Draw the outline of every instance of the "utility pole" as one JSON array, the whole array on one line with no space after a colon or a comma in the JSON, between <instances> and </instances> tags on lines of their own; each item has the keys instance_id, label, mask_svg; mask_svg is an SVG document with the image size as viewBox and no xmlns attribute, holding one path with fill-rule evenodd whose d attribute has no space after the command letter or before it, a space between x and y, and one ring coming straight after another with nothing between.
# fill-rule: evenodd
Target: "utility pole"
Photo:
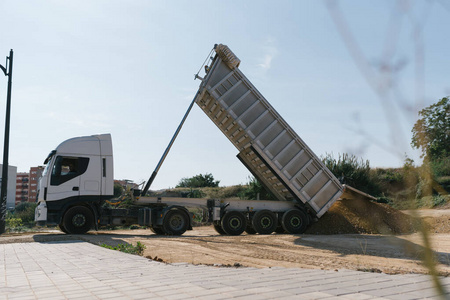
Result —
<instances>
[{"instance_id":1,"label":"utility pole","mask_svg":"<svg viewBox=\"0 0 450 300\"><path fill-rule=\"evenodd\" d=\"M1 190L0 195L0 234L4 233L6 229L6 211L7 193L8 173L8 169L9 161L8 163L9 151L9 143L10 121L11 96L12 82L13 56L13 51L11 48L9 57L6 57L6 64L4 68L1 64L0 67L5 75L8 76L7 101L6 108L5 128L4 143L3 162L2 171Z\"/></svg>"}]
</instances>

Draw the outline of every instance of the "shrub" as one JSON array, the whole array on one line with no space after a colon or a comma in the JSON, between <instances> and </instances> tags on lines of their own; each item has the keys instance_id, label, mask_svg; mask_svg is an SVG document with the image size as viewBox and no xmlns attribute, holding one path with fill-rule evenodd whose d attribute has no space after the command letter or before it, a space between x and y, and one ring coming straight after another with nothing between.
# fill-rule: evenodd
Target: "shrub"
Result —
<instances>
[{"instance_id":1,"label":"shrub","mask_svg":"<svg viewBox=\"0 0 450 300\"><path fill-rule=\"evenodd\" d=\"M220 181L214 179L213 175L209 173L205 174L201 174L188 178L182 178L176 187L189 187L193 188L206 187L218 187L220 182Z\"/></svg>"},{"instance_id":2,"label":"shrub","mask_svg":"<svg viewBox=\"0 0 450 300\"><path fill-rule=\"evenodd\" d=\"M221 199L232 198L236 198L248 187L246 187L242 185L235 185L233 186L223 187L207 188L203 188L202 190L208 198Z\"/></svg>"},{"instance_id":3,"label":"shrub","mask_svg":"<svg viewBox=\"0 0 450 300\"><path fill-rule=\"evenodd\" d=\"M192 188L188 191L181 192L181 197L186 198L203 198L205 195L202 191L197 189L192 189Z\"/></svg>"},{"instance_id":4,"label":"shrub","mask_svg":"<svg viewBox=\"0 0 450 300\"><path fill-rule=\"evenodd\" d=\"M115 198L117 198L123 195L125 191L121 184L120 184L116 182L114 184L114 188L113 193Z\"/></svg>"},{"instance_id":5,"label":"shrub","mask_svg":"<svg viewBox=\"0 0 450 300\"><path fill-rule=\"evenodd\" d=\"M131 244L117 244L119 245L115 247L105 244L101 244L101 247L107 248L113 250L117 250L126 253L132 254L143 255L144 251L146 248L146 246L142 244L142 243L138 241L135 247Z\"/></svg>"},{"instance_id":6,"label":"shrub","mask_svg":"<svg viewBox=\"0 0 450 300\"><path fill-rule=\"evenodd\" d=\"M23 226L22 221L20 218L16 218L10 217L11 218L6 218L6 227L10 229L15 229Z\"/></svg>"},{"instance_id":7,"label":"shrub","mask_svg":"<svg viewBox=\"0 0 450 300\"><path fill-rule=\"evenodd\" d=\"M436 159L435 160L430 162L430 170L432 174L436 177L439 177L450 176L450 156L446 157L444 157Z\"/></svg>"},{"instance_id":8,"label":"shrub","mask_svg":"<svg viewBox=\"0 0 450 300\"><path fill-rule=\"evenodd\" d=\"M369 161L346 153L339 155L338 159L335 159L332 154L327 154L322 160L326 166L339 180L343 184L347 184L369 194L376 196L381 194L376 178L373 177L373 172L371 172Z\"/></svg>"},{"instance_id":9,"label":"shrub","mask_svg":"<svg viewBox=\"0 0 450 300\"><path fill-rule=\"evenodd\" d=\"M445 196L441 195L436 195L432 196L432 203L433 207L439 206L443 205L447 203L447 200Z\"/></svg>"},{"instance_id":10,"label":"shrub","mask_svg":"<svg viewBox=\"0 0 450 300\"><path fill-rule=\"evenodd\" d=\"M243 199L253 200L258 199L259 195L259 199L270 200L276 200L275 196L273 196L271 192L266 189L257 179L253 177L249 177L249 181L247 184L247 188L246 188L240 192L239 197Z\"/></svg>"},{"instance_id":11,"label":"shrub","mask_svg":"<svg viewBox=\"0 0 450 300\"><path fill-rule=\"evenodd\" d=\"M445 176L436 179L437 183L444 189L445 189L447 193L450 193L450 176Z\"/></svg>"},{"instance_id":12,"label":"shrub","mask_svg":"<svg viewBox=\"0 0 450 300\"><path fill-rule=\"evenodd\" d=\"M35 209L37 205L36 203L24 202L23 202L18 205L17 205L13 214L15 218L20 218L22 221L24 225L33 226L34 226L34 221Z\"/></svg>"}]
</instances>

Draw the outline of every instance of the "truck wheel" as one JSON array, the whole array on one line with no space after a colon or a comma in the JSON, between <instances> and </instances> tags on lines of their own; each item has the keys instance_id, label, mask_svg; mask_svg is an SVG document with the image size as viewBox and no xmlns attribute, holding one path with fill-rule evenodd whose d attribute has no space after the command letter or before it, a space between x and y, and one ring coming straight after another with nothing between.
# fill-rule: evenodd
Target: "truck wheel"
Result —
<instances>
[{"instance_id":1,"label":"truck wheel","mask_svg":"<svg viewBox=\"0 0 450 300\"><path fill-rule=\"evenodd\" d=\"M91 211L87 207L81 206L76 206L69 209L64 215L62 224L66 231L71 234L83 234L89 231L93 224L93 216Z\"/></svg>"},{"instance_id":2,"label":"truck wheel","mask_svg":"<svg viewBox=\"0 0 450 300\"><path fill-rule=\"evenodd\" d=\"M62 232L66 233L67 235L68 232L65 228L63 224L62 223L58 225L58 226Z\"/></svg>"},{"instance_id":3,"label":"truck wheel","mask_svg":"<svg viewBox=\"0 0 450 300\"><path fill-rule=\"evenodd\" d=\"M164 235L166 234L163 230L162 228L158 228L150 227L150 230L154 233L158 235Z\"/></svg>"},{"instance_id":4,"label":"truck wheel","mask_svg":"<svg viewBox=\"0 0 450 300\"><path fill-rule=\"evenodd\" d=\"M271 211L267 210L262 210L256 212L252 219L252 225L256 232L260 234L270 234L275 231L278 222L277 215Z\"/></svg>"},{"instance_id":5,"label":"truck wheel","mask_svg":"<svg viewBox=\"0 0 450 300\"><path fill-rule=\"evenodd\" d=\"M247 221L245 217L241 212L235 211L230 211L226 212L221 221L222 228L225 232L226 234L231 235L239 235L243 233L246 227Z\"/></svg>"},{"instance_id":6,"label":"truck wheel","mask_svg":"<svg viewBox=\"0 0 450 300\"><path fill-rule=\"evenodd\" d=\"M220 234L221 235L226 235L226 233L221 226L222 225L217 224L213 224L213 226L216 232Z\"/></svg>"},{"instance_id":7,"label":"truck wheel","mask_svg":"<svg viewBox=\"0 0 450 300\"><path fill-rule=\"evenodd\" d=\"M162 228L161 229L165 234L170 235L182 235L187 229L189 225L189 220L185 212L182 211L178 209L173 209L168 212L165 216L163 222Z\"/></svg>"},{"instance_id":8,"label":"truck wheel","mask_svg":"<svg viewBox=\"0 0 450 300\"><path fill-rule=\"evenodd\" d=\"M298 209L292 209L285 212L282 217L282 226L287 233L296 234L303 233L306 229L309 223L308 216L302 211Z\"/></svg>"}]
</instances>

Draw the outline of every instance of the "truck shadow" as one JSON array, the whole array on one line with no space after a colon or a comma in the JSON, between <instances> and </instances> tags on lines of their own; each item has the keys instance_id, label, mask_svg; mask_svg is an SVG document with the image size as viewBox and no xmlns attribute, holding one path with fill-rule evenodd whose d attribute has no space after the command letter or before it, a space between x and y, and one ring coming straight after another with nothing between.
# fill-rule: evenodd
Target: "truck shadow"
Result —
<instances>
[{"instance_id":1,"label":"truck shadow","mask_svg":"<svg viewBox=\"0 0 450 300\"><path fill-rule=\"evenodd\" d=\"M294 241L295 245L331 251L339 254L343 257L349 255L360 255L413 260L420 261L424 260L426 248L418 243L409 240L405 237L390 235L375 235L353 234L327 235L316 235L304 234ZM450 253L436 251L432 250L435 261L445 265L450 266Z\"/></svg>"},{"instance_id":2,"label":"truck shadow","mask_svg":"<svg viewBox=\"0 0 450 300\"><path fill-rule=\"evenodd\" d=\"M144 234L136 234L130 233L125 234L115 233L113 230L111 233L103 232L98 232L93 231L86 234L66 234L61 232L60 234L56 233L48 234L45 233L33 235L33 241L45 243L50 242L65 242L82 241L100 245L104 243L111 246L116 246L119 244L128 244L127 239L141 239L145 240L158 239L186 239L199 238L199 236L186 234L186 233L181 236L169 235L161 235L155 234L149 231ZM219 237L219 235L209 235L203 236L208 238L216 236Z\"/></svg>"}]
</instances>

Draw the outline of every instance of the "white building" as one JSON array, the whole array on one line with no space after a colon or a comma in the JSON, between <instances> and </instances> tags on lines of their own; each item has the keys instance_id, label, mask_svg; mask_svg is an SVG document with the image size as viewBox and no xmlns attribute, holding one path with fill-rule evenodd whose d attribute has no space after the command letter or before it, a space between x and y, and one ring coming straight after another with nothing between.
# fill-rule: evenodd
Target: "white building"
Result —
<instances>
[{"instance_id":1,"label":"white building","mask_svg":"<svg viewBox=\"0 0 450 300\"><path fill-rule=\"evenodd\" d=\"M13 166L9 166L8 169L8 174L7 195L7 201L6 205L7 209L13 209L15 208L16 188L16 181L17 167ZM1 163L0 165L0 190L1 192L2 169L3 167Z\"/></svg>"}]
</instances>

